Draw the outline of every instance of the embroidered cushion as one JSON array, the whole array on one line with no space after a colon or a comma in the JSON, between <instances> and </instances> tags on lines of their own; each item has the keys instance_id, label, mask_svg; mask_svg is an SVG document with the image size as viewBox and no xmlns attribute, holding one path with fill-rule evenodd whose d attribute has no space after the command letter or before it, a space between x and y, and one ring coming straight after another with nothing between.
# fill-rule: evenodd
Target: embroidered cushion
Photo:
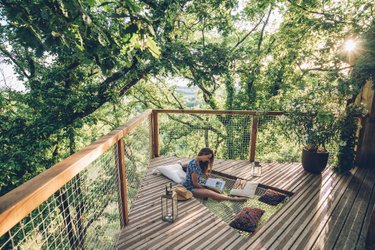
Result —
<instances>
[{"instance_id":1,"label":"embroidered cushion","mask_svg":"<svg viewBox=\"0 0 375 250\"><path fill-rule=\"evenodd\" d=\"M276 205L283 201L283 200L288 196L284 194L271 189L267 189L265 193L259 198L259 201L261 201L268 204L272 205Z\"/></svg>"},{"instance_id":2,"label":"embroidered cushion","mask_svg":"<svg viewBox=\"0 0 375 250\"><path fill-rule=\"evenodd\" d=\"M247 181L245 180L237 179L230 192L230 195L237 196L242 196L250 198L254 198L258 184L259 183Z\"/></svg>"},{"instance_id":3,"label":"embroidered cushion","mask_svg":"<svg viewBox=\"0 0 375 250\"><path fill-rule=\"evenodd\" d=\"M260 219L264 212L264 210L257 208L244 207L242 211L238 214L237 213L236 217L228 224L234 228L248 232L254 232L258 224L259 219Z\"/></svg>"}]
</instances>

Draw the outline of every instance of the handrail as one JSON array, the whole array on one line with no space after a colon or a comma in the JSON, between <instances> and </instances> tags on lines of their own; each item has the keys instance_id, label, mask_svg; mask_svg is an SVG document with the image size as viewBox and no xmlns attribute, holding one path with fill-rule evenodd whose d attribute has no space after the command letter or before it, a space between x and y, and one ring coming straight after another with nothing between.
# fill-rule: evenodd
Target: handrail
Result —
<instances>
[{"instance_id":1,"label":"handrail","mask_svg":"<svg viewBox=\"0 0 375 250\"><path fill-rule=\"evenodd\" d=\"M255 161L256 145L258 124L259 116L264 115L277 116L286 114L285 112L279 111L268 111L268 112L240 110L198 110L164 109L153 109L154 120L157 122L154 125L154 131L153 148L152 148L154 157L159 155L159 145L158 140L157 117L158 113L171 114L195 114L218 115L246 115L254 117L251 128L250 127L251 134L249 148L249 152L250 158L248 159L252 162Z\"/></svg>"},{"instance_id":2,"label":"handrail","mask_svg":"<svg viewBox=\"0 0 375 250\"><path fill-rule=\"evenodd\" d=\"M79 173L127 134L136 128L137 125L146 119L152 112L151 108L134 118L124 125L117 128L81 150L51 167L47 170L1 197L0 198L0 236L4 235L10 229L51 196L69 181L75 177Z\"/></svg>"},{"instance_id":3,"label":"handrail","mask_svg":"<svg viewBox=\"0 0 375 250\"><path fill-rule=\"evenodd\" d=\"M286 113L282 111L271 111L265 112L257 111L251 110L253 111L243 110L196 110L192 109L188 110L176 109L153 109L153 112L160 113L182 114L216 114L218 115L223 114L227 114L234 115L232 114L247 115L282 115Z\"/></svg>"},{"instance_id":4,"label":"handrail","mask_svg":"<svg viewBox=\"0 0 375 250\"><path fill-rule=\"evenodd\" d=\"M175 114L198 114L235 115L233 114L254 116L253 122L251 128L251 138L249 147L250 153L250 161L255 160L255 152L258 120L258 116L266 115L277 116L287 114L287 113L279 111L264 112L256 111L234 110L186 110L164 109L149 109L131 120L124 125L117 128L76 153L56 164L44 172L18 187L0 198L0 237L4 234L36 208L50 197L63 186L72 179L127 134L133 130L143 121L148 118L151 123L150 129L152 157L159 157L159 142L158 113Z\"/></svg>"}]
</instances>

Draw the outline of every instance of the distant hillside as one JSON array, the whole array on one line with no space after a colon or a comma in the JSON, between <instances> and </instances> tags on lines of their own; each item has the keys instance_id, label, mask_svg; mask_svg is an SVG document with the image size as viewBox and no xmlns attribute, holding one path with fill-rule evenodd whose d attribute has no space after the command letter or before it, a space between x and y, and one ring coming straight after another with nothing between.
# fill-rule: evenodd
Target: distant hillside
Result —
<instances>
[{"instance_id":1,"label":"distant hillside","mask_svg":"<svg viewBox=\"0 0 375 250\"><path fill-rule=\"evenodd\" d=\"M197 96L198 88L194 86L193 87L183 86L177 86L176 88L176 92L183 95L187 104L188 107L195 107L197 104Z\"/></svg>"}]
</instances>

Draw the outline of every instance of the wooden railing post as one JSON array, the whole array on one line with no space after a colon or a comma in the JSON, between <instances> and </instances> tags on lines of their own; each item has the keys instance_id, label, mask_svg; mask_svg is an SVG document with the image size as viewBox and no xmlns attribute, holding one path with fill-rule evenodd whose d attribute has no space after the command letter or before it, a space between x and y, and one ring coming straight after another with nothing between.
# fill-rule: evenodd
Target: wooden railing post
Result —
<instances>
[{"instance_id":1,"label":"wooden railing post","mask_svg":"<svg viewBox=\"0 0 375 250\"><path fill-rule=\"evenodd\" d=\"M160 153L159 142L159 131L158 116L158 112L154 110L152 113L152 146L153 144L152 150L152 154L153 158L155 157L159 157Z\"/></svg>"},{"instance_id":2,"label":"wooden railing post","mask_svg":"<svg viewBox=\"0 0 375 250\"><path fill-rule=\"evenodd\" d=\"M152 113L148 115L149 127L149 144L150 154L150 158L153 159L154 157L154 144L153 140L154 136L153 137L154 132L153 119L153 115Z\"/></svg>"},{"instance_id":3,"label":"wooden railing post","mask_svg":"<svg viewBox=\"0 0 375 250\"><path fill-rule=\"evenodd\" d=\"M250 146L249 148L250 152L250 162L254 162L255 161L256 143L257 133L258 127L258 123L259 119L258 115L254 115L253 118L251 131Z\"/></svg>"},{"instance_id":4,"label":"wooden railing post","mask_svg":"<svg viewBox=\"0 0 375 250\"><path fill-rule=\"evenodd\" d=\"M120 214L121 213L123 221L122 219L121 223L122 222L121 228L128 224L128 204L126 178L126 171L125 164L124 151L125 149L124 144L124 140L122 137L117 143L117 148L118 162L117 160L119 175L121 201L122 203Z\"/></svg>"}]
</instances>

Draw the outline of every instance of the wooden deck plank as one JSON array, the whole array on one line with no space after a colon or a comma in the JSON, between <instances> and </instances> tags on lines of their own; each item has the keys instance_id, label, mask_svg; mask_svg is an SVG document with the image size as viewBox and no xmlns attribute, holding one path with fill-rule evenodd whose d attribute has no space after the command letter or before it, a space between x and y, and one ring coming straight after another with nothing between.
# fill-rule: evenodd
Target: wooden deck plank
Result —
<instances>
[{"instance_id":1,"label":"wooden deck plank","mask_svg":"<svg viewBox=\"0 0 375 250\"><path fill-rule=\"evenodd\" d=\"M246 170L250 164L249 161L241 161L237 163L233 163L235 164L233 166L232 164L230 168L225 170L221 172L224 173L234 176L239 177L242 175L238 175L238 172L243 171L248 171Z\"/></svg>"},{"instance_id":2,"label":"wooden deck plank","mask_svg":"<svg viewBox=\"0 0 375 250\"><path fill-rule=\"evenodd\" d=\"M202 210L198 215L194 217L191 220L182 222L179 227L172 227L168 230L158 231L158 238L154 239L147 239L147 249L154 249L167 248L168 245L175 243L177 239L181 242L187 243L193 233L201 233L209 223L213 223L216 218L207 210Z\"/></svg>"},{"instance_id":3,"label":"wooden deck plank","mask_svg":"<svg viewBox=\"0 0 375 250\"><path fill-rule=\"evenodd\" d=\"M213 169L220 172L230 174L233 168L233 166L235 166L243 163L240 161L232 160L228 160L220 163L216 163L217 160L216 159L214 163L214 167Z\"/></svg>"},{"instance_id":4,"label":"wooden deck plank","mask_svg":"<svg viewBox=\"0 0 375 250\"><path fill-rule=\"evenodd\" d=\"M371 218L373 207L375 203L375 182L373 182L372 192L371 193L371 197L369 201L368 200L368 205L367 205L365 217L362 223L361 230L360 234L357 240L356 250L357 249L365 249L365 243L369 226Z\"/></svg>"},{"instance_id":5,"label":"wooden deck plank","mask_svg":"<svg viewBox=\"0 0 375 250\"><path fill-rule=\"evenodd\" d=\"M373 181L375 178L374 172L370 172L370 173L366 175L361 187L355 199L352 203L352 208L351 208L341 232L335 245L335 249L354 249L357 242L358 237L360 234L362 223L356 223L364 220L368 204L368 200L369 200L371 196L371 192L366 191L368 190L372 190L373 185Z\"/></svg>"},{"instance_id":6,"label":"wooden deck plank","mask_svg":"<svg viewBox=\"0 0 375 250\"><path fill-rule=\"evenodd\" d=\"M141 228L145 228L143 227L148 225L147 224L151 222L153 223L161 221L161 213L160 208L154 209L156 208L152 208L153 213L147 213L141 214L137 217L133 216L131 222L129 219L129 223L127 226L126 234L125 238L132 237L132 234L138 234L137 230ZM179 206L181 210L181 216L183 216L185 212L184 213L184 208L187 207L187 209L194 210L200 209L200 205L196 202L190 202L185 204L183 204ZM145 230L147 229L146 227Z\"/></svg>"},{"instance_id":7,"label":"wooden deck plank","mask_svg":"<svg viewBox=\"0 0 375 250\"><path fill-rule=\"evenodd\" d=\"M320 223L324 218L326 214L325 210L334 209L334 205L330 206L331 201L330 198L334 195L342 195L343 192L349 184L351 178L332 178L323 186L321 190L316 192L316 193L312 198L306 205L302 212L296 218L293 223L288 226L288 231L289 236L283 237L274 242L272 246L279 246L284 249L288 249L292 247L295 243L297 239L301 239L308 236L305 235L311 235L317 226L312 226ZM310 232L309 228L313 229Z\"/></svg>"},{"instance_id":8,"label":"wooden deck plank","mask_svg":"<svg viewBox=\"0 0 375 250\"><path fill-rule=\"evenodd\" d=\"M299 192L294 194L290 200L279 210L276 216L261 227L257 233L252 237L239 242L238 246L233 246L233 248L246 249L246 247L251 246L256 248L262 248L266 244L271 243L279 237L282 232L283 231L279 229L288 225L293 221L294 215L300 213L306 202L306 198L315 194L310 190L316 190L323 184L329 180L333 173L329 171L323 172L323 177L316 176L316 179L312 179L305 183Z\"/></svg>"},{"instance_id":9,"label":"wooden deck plank","mask_svg":"<svg viewBox=\"0 0 375 250\"><path fill-rule=\"evenodd\" d=\"M162 176L152 175L152 169L161 165L173 164L180 160L185 164L189 163L189 158L168 157L164 156L152 160L145 174L138 193L129 214L129 225L124 228L119 237L117 249L245 249L260 249L303 248L330 249L334 246L338 249L363 249L367 230L369 216L375 201L375 170L364 170L360 169L351 177L345 177L326 169L321 176L308 173L304 171L300 163L264 163L262 177L252 177L249 161L244 160L240 161L216 159L213 170L232 175L296 193L271 219L261 226L253 236L247 238L241 236L233 229L195 199L179 203L179 219L172 224L164 222L160 219L160 196L164 190L164 186L171 181ZM320 239L326 239L326 244L319 244Z\"/></svg>"},{"instance_id":10,"label":"wooden deck plank","mask_svg":"<svg viewBox=\"0 0 375 250\"><path fill-rule=\"evenodd\" d=\"M231 233L228 237L229 238L224 238L222 243L218 245L217 245L214 247L209 247L209 249L215 250L219 250L228 249L228 246L233 243L233 241L237 240L239 237L238 233L236 232Z\"/></svg>"},{"instance_id":11,"label":"wooden deck plank","mask_svg":"<svg viewBox=\"0 0 375 250\"><path fill-rule=\"evenodd\" d=\"M229 227L228 228L223 235L218 236L216 241L208 242L210 243L206 246L204 247L207 249L219 250L221 246L222 250L223 249L239 236L238 235L238 234L233 228Z\"/></svg>"},{"instance_id":12,"label":"wooden deck plank","mask_svg":"<svg viewBox=\"0 0 375 250\"><path fill-rule=\"evenodd\" d=\"M164 246L170 249L183 249L184 246L185 248L188 244L192 243L181 239L187 238L194 239L191 241L194 241L201 238L199 238L202 233L201 231L195 230L193 229L192 231L188 231L183 233L184 234L179 235L179 237L174 239L172 242L168 242L168 244ZM221 220L216 218L214 221L205 221L203 226L206 226L205 230L210 232L214 229L221 229L226 228L226 226ZM198 245L202 248L202 243L204 243L204 241L199 241Z\"/></svg>"},{"instance_id":13,"label":"wooden deck plank","mask_svg":"<svg viewBox=\"0 0 375 250\"><path fill-rule=\"evenodd\" d=\"M273 186L274 184L275 183L279 181L279 179L291 172L290 167L293 167L294 164L293 163L289 163L289 164L278 165L274 165L268 174L264 174L259 180L261 183L264 183L268 185Z\"/></svg>"},{"instance_id":14,"label":"wooden deck plank","mask_svg":"<svg viewBox=\"0 0 375 250\"><path fill-rule=\"evenodd\" d=\"M219 230L212 236L216 238L213 240L209 239L205 241L202 241L199 247L196 248L207 249L209 249L209 245L213 242L217 242L219 240L217 239L222 239L226 240L228 235L229 235L231 231L233 232L234 230L228 227L226 223L224 222L222 222L218 228Z\"/></svg>"},{"instance_id":15,"label":"wooden deck plank","mask_svg":"<svg viewBox=\"0 0 375 250\"><path fill-rule=\"evenodd\" d=\"M306 173L300 172L295 168L297 168L295 164L289 164L291 165L286 165L284 170L278 172L278 173L273 179L268 182L269 184L267 185L273 186L290 191L287 187L291 185L290 182L295 178L300 175Z\"/></svg>"},{"instance_id":16,"label":"wooden deck plank","mask_svg":"<svg viewBox=\"0 0 375 250\"><path fill-rule=\"evenodd\" d=\"M152 226L140 228L140 230L136 231L132 234L127 234L126 230L121 237L121 241L119 243L119 249L129 249L138 247L143 244L151 243L151 240L155 238L155 235L160 235L160 233L165 231L171 228L179 228L187 225L195 220L200 220L205 219L211 216L208 210L204 213L205 209L204 207L200 207L193 210L193 213L189 208L181 214L181 218L185 218L183 220L181 219L172 224L167 222L163 222L160 218L160 211L157 219L150 221ZM161 241L158 238L157 241Z\"/></svg>"},{"instance_id":17,"label":"wooden deck plank","mask_svg":"<svg viewBox=\"0 0 375 250\"><path fill-rule=\"evenodd\" d=\"M305 245L318 249L321 247L326 247L332 249L335 243L343 225L345 223L345 219L350 209L352 201L356 196L356 194L360 187L364 177L366 173L365 171L357 170L358 171L354 174L348 187L343 190L339 193L340 195L335 197L332 208L324 213L325 219L320 222L319 225L315 226L314 230L312 235L308 237L300 238L298 242L300 246Z\"/></svg>"},{"instance_id":18,"label":"wooden deck plank","mask_svg":"<svg viewBox=\"0 0 375 250\"><path fill-rule=\"evenodd\" d=\"M186 244L187 243L181 243L174 248L181 249L194 249L194 250L200 247L201 247L202 243L206 241L208 241L215 237L215 233L221 230L220 224L224 222L220 218L216 217L213 221L207 221L204 229L203 227L200 231L196 230L191 234L189 236L191 241ZM185 246L181 247L179 247L183 245ZM169 245L166 247L170 247Z\"/></svg>"}]
</instances>

